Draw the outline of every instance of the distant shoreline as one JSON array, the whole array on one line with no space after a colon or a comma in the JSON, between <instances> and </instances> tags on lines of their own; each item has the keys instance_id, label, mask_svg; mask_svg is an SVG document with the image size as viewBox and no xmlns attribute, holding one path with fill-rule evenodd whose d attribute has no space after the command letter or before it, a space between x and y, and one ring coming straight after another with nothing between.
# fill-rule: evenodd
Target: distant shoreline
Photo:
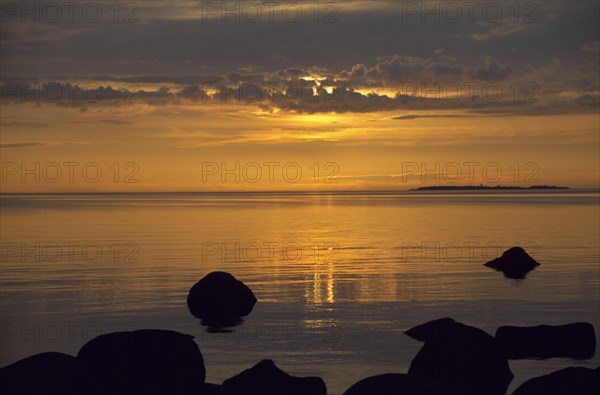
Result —
<instances>
[{"instance_id":1,"label":"distant shoreline","mask_svg":"<svg viewBox=\"0 0 600 395\"><path fill-rule=\"evenodd\" d=\"M569 190L569 187L561 186L549 186L545 185L537 186L524 187L514 186L503 186L499 185L495 186L485 186L482 185L478 186L430 186L411 189L411 191L430 191L463 190Z\"/></svg>"},{"instance_id":2,"label":"distant shoreline","mask_svg":"<svg viewBox=\"0 0 600 395\"><path fill-rule=\"evenodd\" d=\"M242 196L247 195L324 195L332 194L345 195L354 195L377 194L385 195L408 194L412 192L461 191L521 191L525 192L532 191L559 190L563 191L586 192L600 193L600 189L594 188L573 188L562 186L545 186L547 185L526 187L512 186L483 186L428 186L411 189L387 190L383 189L379 190L292 190L264 190L250 191L246 190L218 191L67 191L55 192L51 191L43 192L0 192L0 196L6 197L23 195L27 196L44 195L56 196L79 195L85 196L100 195L200 195L213 196L236 195Z\"/></svg>"}]
</instances>

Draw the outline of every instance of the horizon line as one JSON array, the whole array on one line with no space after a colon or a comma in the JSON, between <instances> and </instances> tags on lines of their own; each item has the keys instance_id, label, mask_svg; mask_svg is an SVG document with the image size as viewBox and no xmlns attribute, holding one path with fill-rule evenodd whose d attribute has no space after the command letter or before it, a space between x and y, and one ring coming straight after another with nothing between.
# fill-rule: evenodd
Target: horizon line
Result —
<instances>
[{"instance_id":1,"label":"horizon line","mask_svg":"<svg viewBox=\"0 0 600 395\"><path fill-rule=\"evenodd\" d=\"M444 192L448 193L473 192L496 192L500 191L513 192L526 192L539 193L551 191L562 193L569 192L600 192L600 187L590 188L583 187L579 188L557 189L550 188L546 189L527 188L517 189L500 189L496 191L491 187L490 189L472 190L449 189L447 190L422 190L414 189L392 190L326 190L322 191L308 190L300 190L296 191L292 190L273 191L269 190L249 191L77 191L55 192L0 192L0 196L19 195L131 195L154 194L203 194L207 195L214 194L248 194L262 194L264 195L273 194L369 194L373 193L390 194L411 192L422 193L437 193Z\"/></svg>"}]
</instances>

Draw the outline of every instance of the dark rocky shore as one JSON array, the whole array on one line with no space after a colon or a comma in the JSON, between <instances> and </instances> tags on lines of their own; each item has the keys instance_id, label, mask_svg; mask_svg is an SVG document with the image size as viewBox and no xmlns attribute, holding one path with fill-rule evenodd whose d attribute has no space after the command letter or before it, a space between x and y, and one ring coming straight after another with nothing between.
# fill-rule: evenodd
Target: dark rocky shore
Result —
<instances>
[{"instance_id":1,"label":"dark rocky shore","mask_svg":"<svg viewBox=\"0 0 600 395\"><path fill-rule=\"evenodd\" d=\"M0 388L3 394L16 395L44 394L49 395L327 395L326 383L319 377L294 377L278 368L273 360L264 360L219 384L207 383L204 358L193 336L173 331L149 329L100 335L83 345L76 356L53 352L44 353L32 356L0 369ZM573 323L569 325L525 327L501 326L493 336L478 328L443 317L409 329L404 334L424 344L405 373L391 373L360 379L342 395L505 395L514 376L508 364L508 359L537 358L590 358L595 354L596 340L594 327L588 323ZM187 303L191 314L200 319L209 332L222 330L221 326L235 326L252 310L257 300L248 287L229 273L214 271L196 283L189 292ZM521 385L511 395L600 395L600 368L570 367L545 376L533 378ZM539 265L522 248L514 247L486 265L504 272L507 277L524 279L526 273Z\"/></svg>"},{"instance_id":2,"label":"dark rocky shore","mask_svg":"<svg viewBox=\"0 0 600 395\"><path fill-rule=\"evenodd\" d=\"M0 369L0 384L3 394L92 395L129 395L133 394L166 395L327 395L326 383L320 377L294 377L279 369L272 360L264 360L218 385L205 382L205 364L201 351L191 335L165 330L139 330L130 332L117 332L99 336L86 343L75 356L51 352L32 356ZM342 395L505 395L513 376L507 360L538 353L537 347L514 356L514 348L527 342L532 334L538 334L544 343L564 345L544 354L547 358L578 354L593 355L596 343L591 324L581 323L560 327L542 326L533 328L499 329L495 338L480 329L457 322L448 317L420 325L407 331L406 335L425 343L415 357L407 373L393 373L360 379ZM572 367L544 376L533 378L514 391L512 395L598 395L600 391L600 368L594 369Z\"/></svg>"}]
</instances>

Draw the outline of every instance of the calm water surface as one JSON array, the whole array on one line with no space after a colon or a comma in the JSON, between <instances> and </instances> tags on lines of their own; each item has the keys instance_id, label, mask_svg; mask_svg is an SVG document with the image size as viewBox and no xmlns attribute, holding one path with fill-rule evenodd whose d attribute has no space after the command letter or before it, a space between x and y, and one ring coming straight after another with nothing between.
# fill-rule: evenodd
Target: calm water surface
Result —
<instances>
[{"instance_id":1,"label":"calm water surface","mask_svg":"<svg viewBox=\"0 0 600 395\"><path fill-rule=\"evenodd\" d=\"M4 366L32 354L52 350L75 354L81 345L100 333L143 328L164 328L194 334L207 364L207 381L219 382L268 357L292 375L317 375L324 378L331 394L340 394L358 379L375 374L406 371L421 345L402 334L404 329L445 315L494 333L499 325L557 324L587 320L600 330L600 195L593 191L491 193L409 193L153 194L1 195L1 226L2 252L0 290L1 324L0 365ZM190 286L214 269L228 271L249 285L259 300L252 314L231 333L208 333L189 313L185 302ZM513 245L522 245L542 265L523 281L510 280L482 265ZM530 377L568 366L598 367L600 352L591 360L579 361L559 359L510 361L515 378L512 389Z\"/></svg>"}]
</instances>

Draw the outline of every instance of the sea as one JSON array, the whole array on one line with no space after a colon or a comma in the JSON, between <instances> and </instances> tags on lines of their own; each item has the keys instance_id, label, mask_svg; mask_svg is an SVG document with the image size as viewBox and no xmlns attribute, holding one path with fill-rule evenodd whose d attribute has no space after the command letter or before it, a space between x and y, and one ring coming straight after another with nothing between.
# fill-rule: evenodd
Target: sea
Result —
<instances>
[{"instance_id":1,"label":"sea","mask_svg":"<svg viewBox=\"0 0 600 395\"><path fill-rule=\"evenodd\" d=\"M281 369L295 376L320 376L325 380L329 394L340 395L359 379L378 374L407 372L422 344L404 335L406 329L445 316L494 334L501 325L563 324L584 321L592 323L600 340L600 192L596 190L535 190L473 191L194 193L1 194L0 367L36 353L58 351L75 355L81 346L96 336L116 331L152 328L173 330L194 335L206 363L207 382L219 383L264 359L272 359ZM212 271L227 271L249 286L259 301L238 327L209 329L189 313L185 299L193 284ZM530 359L509 361L515 376L508 393L528 379L570 366L599 367L600 352L590 359ZM541 264L524 279L511 279L483 265L512 246L521 246Z\"/></svg>"}]
</instances>

